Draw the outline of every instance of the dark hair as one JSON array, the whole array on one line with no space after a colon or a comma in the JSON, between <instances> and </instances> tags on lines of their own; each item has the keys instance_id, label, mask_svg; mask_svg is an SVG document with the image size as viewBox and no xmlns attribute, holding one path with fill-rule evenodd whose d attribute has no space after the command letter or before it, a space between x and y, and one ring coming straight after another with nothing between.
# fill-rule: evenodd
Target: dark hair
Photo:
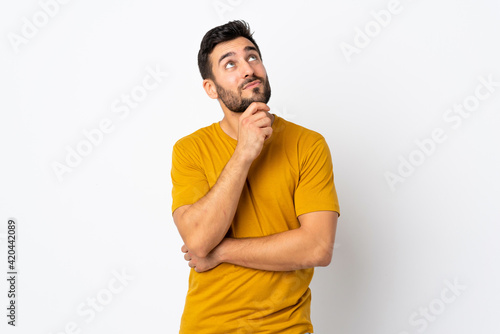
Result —
<instances>
[{"instance_id":1,"label":"dark hair","mask_svg":"<svg viewBox=\"0 0 500 334\"><path fill-rule=\"evenodd\" d=\"M248 23L242 20L236 20L214 28L208 31L203 38L200 47L198 55L198 65L202 79L214 79L210 59L209 57L216 45L223 42L230 41L239 37L243 37L246 38L254 44L258 52L261 59L262 59L259 47L253 38Z\"/></svg>"}]
</instances>

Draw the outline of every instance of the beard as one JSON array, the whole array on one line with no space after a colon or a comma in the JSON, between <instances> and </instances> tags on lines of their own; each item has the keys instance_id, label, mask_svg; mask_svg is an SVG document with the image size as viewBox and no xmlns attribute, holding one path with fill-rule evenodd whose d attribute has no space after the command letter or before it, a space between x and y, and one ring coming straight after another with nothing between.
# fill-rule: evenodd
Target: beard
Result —
<instances>
[{"instance_id":1,"label":"beard","mask_svg":"<svg viewBox=\"0 0 500 334\"><path fill-rule=\"evenodd\" d=\"M236 113L242 113L249 107L251 103L256 102L262 102L267 104L270 98L271 94L271 90L268 78L266 74L266 79L255 77L247 78L244 83L239 87L237 92L230 91L225 89L220 86L214 81L216 88L217 93L220 99L229 110ZM254 95L252 98L241 98L241 92L245 85L256 80L260 80L263 85L258 87L252 88ZM260 91L262 86L263 92Z\"/></svg>"}]
</instances>

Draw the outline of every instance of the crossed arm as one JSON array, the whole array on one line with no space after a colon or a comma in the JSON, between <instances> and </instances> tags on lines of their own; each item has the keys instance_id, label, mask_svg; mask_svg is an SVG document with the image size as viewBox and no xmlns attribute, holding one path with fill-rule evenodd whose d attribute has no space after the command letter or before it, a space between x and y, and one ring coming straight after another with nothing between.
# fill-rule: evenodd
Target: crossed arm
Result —
<instances>
[{"instance_id":1,"label":"crossed arm","mask_svg":"<svg viewBox=\"0 0 500 334\"><path fill-rule=\"evenodd\" d=\"M333 211L316 211L299 216L300 228L264 237L240 239L226 238L205 257L196 256L184 245L181 250L185 253L184 257L190 267L194 268L198 272L203 272L211 269L224 262L261 270L276 271L288 271L329 265L332 257L338 214Z\"/></svg>"}]
</instances>

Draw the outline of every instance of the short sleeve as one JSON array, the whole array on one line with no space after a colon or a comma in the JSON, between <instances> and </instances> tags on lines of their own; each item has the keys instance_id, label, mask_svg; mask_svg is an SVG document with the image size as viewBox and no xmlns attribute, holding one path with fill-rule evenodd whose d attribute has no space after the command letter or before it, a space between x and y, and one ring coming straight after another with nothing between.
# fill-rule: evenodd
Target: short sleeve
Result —
<instances>
[{"instance_id":1,"label":"short sleeve","mask_svg":"<svg viewBox=\"0 0 500 334\"><path fill-rule=\"evenodd\" d=\"M172 213L181 206L195 203L209 191L209 185L205 173L197 156L197 151L193 145L182 145L179 141L173 146L172 157L172 167L171 171L172 183Z\"/></svg>"},{"instance_id":2,"label":"short sleeve","mask_svg":"<svg viewBox=\"0 0 500 334\"><path fill-rule=\"evenodd\" d=\"M334 211L340 214L338 199L334 183L333 166L330 151L325 139L322 137L313 144L310 148L305 150L306 152L305 156L300 157L300 168L298 185L295 191L294 197L296 216L307 213L317 211Z\"/></svg>"}]
</instances>

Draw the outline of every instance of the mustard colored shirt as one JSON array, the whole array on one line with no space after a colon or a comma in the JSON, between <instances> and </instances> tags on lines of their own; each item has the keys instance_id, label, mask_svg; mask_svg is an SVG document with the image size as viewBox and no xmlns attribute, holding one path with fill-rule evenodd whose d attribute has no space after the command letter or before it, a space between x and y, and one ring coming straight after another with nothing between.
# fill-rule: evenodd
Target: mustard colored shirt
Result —
<instances>
[{"instance_id":1,"label":"mustard colored shirt","mask_svg":"<svg viewBox=\"0 0 500 334\"><path fill-rule=\"evenodd\" d=\"M233 238L261 237L298 228L300 224L297 217L305 213L323 210L340 212L333 176L332 160L326 140L318 133L274 115L273 134L265 143L260 155L256 158L250 168L233 221L227 235ZM291 271L264 271L223 263L209 271L198 273L191 268L188 290L180 330L180 334L267 333L299 334L313 331L310 316L311 293L309 286L315 268ZM172 161L172 213L180 206L195 203L213 187L224 167L234 152L237 142L223 131L218 122L201 129L181 139L174 145Z\"/></svg>"}]
</instances>

